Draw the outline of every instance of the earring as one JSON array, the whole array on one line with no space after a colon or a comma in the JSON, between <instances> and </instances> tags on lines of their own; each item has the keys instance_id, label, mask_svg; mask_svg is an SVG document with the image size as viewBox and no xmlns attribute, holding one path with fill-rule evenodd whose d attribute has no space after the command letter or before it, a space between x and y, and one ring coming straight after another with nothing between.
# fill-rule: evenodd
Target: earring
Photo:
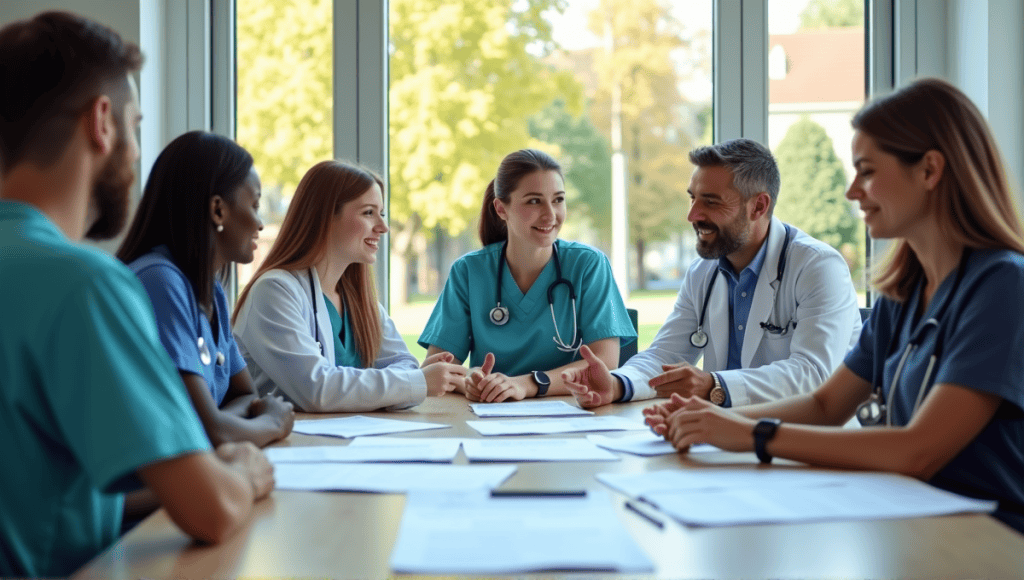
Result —
<instances>
[{"instance_id":1,"label":"earring","mask_svg":"<svg viewBox=\"0 0 1024 580\"><path fill-rule=\"evenodd\" d=\"M224 227L223 224L218 224L216 230L219 234L220 233L224 231Z\"/></svg>"}]
</instances>

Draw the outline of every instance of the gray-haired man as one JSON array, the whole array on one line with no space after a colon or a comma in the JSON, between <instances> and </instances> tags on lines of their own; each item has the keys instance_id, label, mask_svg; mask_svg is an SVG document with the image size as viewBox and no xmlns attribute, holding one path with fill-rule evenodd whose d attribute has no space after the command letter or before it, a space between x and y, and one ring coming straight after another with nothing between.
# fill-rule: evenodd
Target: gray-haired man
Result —
<instances>
[{"instance_id":1,"label":"gray-haired man","mask_svg":"<svg viewBox=\"0 0 1024 580\"><path fill-rule=\"evenodd\" d=\"M686 272L673 310L648 349L632 357L623 367L612 373L586 350L580 349L589 366L564 376L581 405L590 407L616 402L672 395L697 396L728 407L769 401L812 390L830 376L859 335L861 325L856 297L847 265L838 251L772 216L780 185L779 171L771 152L753 140L738 139L691 151L690 160L696 166L688 191L692 203L688 218L697 233L698 258ZM703 356L703 370L692 366Z\"/></svg>"}]
</instances>

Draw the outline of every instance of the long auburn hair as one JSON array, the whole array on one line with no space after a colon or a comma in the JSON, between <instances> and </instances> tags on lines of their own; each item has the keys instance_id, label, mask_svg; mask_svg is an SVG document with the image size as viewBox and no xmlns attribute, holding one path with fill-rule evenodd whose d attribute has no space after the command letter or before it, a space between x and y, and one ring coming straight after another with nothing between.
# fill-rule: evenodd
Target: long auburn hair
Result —
<instances>
[{"instance_id":1,"label":"long auburn hair","mask_svg":"<svg viewBox=\"0 0 1024 580\"><path fill-rule=\"evenodd\" d=\"M499 166L496 176L489 184L486 189L479 222L479 236L484 246L506 240L508 236L507 227L494 208L493 200L498 199L507 204L510 197L522 178L537 171L555 171L562 175L561 166L548 154L535 149L523 149L506 155Z\"/></svg>"},{"instance_id":2,"label":"long auburn hair","mask_svg":"<svg viewBox=\"0 0 1024 580\"><path fill-rule=\"evenodd\" d=\"M934 78L924 78L866 105L851 121L855 129L873 138L880 149L894 156L906 166L918 163L930 149L940 152L945 157L945 167L931 202L944 235L970 249L1008 249L1024 254L1024 233L999 152L988 125L981 113L964 93L946 81ZM880 266L873 282L882 294L899 301L906 301L924 275L921 263L905 239L894 241L888 257Z\"/></svg>"},{"instance_id":3,"label":"long auburn hair","mask_svg":"<svg viewBox=\"0 0 1024 580\"><path fill-rule=\"evenodd\" d=\"M244 182L253 168L253 158L245 149L227 137L204 131L191 131L178 136L162 151L154 163L145 186L143 195L130 228L116 255L123 263L129 263L160 245L168 246L173 261L190 282L198 302L203 309L212 310L214 277L213 267L215 236L209 208L211 198L216 195L233 205L235 192Z\"/></svg>"},{"instance_id":4,"label":"long auburn hair","mask_svg":"<svg viewBox=\"0 0 1024 580\"><path fill-rule=\"evenodd\" d=\"M380 176L371 170L354 163L338 160L321 161L308 170L301 180L291 201L276 241L267 256L250 281L241 292L232 319L234 323L253 285L260 276L273 269L302 270L310 268L330 251L329 244L332 224L345 204L361 196L376 183L383 193L384 185ZM335 288L343 299L352 323L354 339L364 367L370 368L380 352L383 333L372 269L369 264L356 263L348 265Z\"/></svg>"}]
</instances>

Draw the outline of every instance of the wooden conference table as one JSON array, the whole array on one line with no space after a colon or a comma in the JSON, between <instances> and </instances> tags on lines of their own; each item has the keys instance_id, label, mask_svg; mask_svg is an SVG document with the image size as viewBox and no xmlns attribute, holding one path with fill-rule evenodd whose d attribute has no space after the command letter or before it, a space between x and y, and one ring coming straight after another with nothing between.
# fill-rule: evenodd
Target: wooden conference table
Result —
<instances>
[{"instance_id":1,"label":"wooden conference table","mask_svg":"<svg viewBox=\"0 0 1024 580\"><path fill-rule=\"evenodd\" d=\"M912 578L965 577L1002 578L1024 576L1024 537L988 515L967 515L919 519L703 528L688 528L664 516L666 527L663 531L623 508L624 496L613 494L621 521L655 563L657 578L813 577ZM404 495L387 494L277 491L256 506L250 521L228 541L216 546L196 545L173 525L161 509L78 572L75 578L195 578L284 577L383 578L393 575L388 564L403 513ZM709 453L690 456L671 455L647 458L623 454L620 462L522 463L502 487L506 489L608 489L593 478L600 472L633 473L665 469L698 469L709 466L758 468L754 454ZM452 429L415 432L397 435L411 437L480 437L464 422L475 418L463 396L449 395L400 413L363 413L374 416L452 424ZM294 434L278 445L346 445L345 439ZM599 408L596 413L639 417L647 401ZM779 460L771 469L804 467ZM329 415L303 415L299 418L323 418ZM467 463L460 450L456 464Z\"/></svg>"}]
</instances>

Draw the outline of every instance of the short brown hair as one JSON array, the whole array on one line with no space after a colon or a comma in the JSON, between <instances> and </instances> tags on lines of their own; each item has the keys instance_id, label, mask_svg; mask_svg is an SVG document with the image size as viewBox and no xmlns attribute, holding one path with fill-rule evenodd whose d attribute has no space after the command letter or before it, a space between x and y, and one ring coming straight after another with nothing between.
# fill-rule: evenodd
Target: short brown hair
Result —
<instances>
[{"instance_id":1,"label":"short brown hair","mask_svg":"<svg viewBox=\"0 0 1024 580\"><path fill-rule=\"evenodd\" d=\"M964 93L946 81L935 78L924 78L866 105L851 121L855 129L872 138L880 149L896 157L905 167L919 162L929 150L939 151L945 159L945 169L931 198L943 235L968 248L981 249L1006 249L1024 253L1024 232L998 149L989 127L981 113ZM894 242L887 262L878 271L874 283L881 293L900 302L907 299L923 276L922 265L906 240Z\"/></svg>"},{"instance_id":2,"label":"short brown hair","mask_svg":"<svg viewBox=\"0 0 1024 580\"><path fill-rule=\"evenodd\" d=\"M126 75L140 69L143 59L138 45L123 40L115 31L104 25L71 13L54 11L39 14L33 18L12 23L0 30L0 84L4 89L0 96L0 169L7 169L28 160L45 167L61 156L75 128L75 119L100 95L107 94L113 102L118 124L129 95Z\"/></svg>"}]
</instances>

